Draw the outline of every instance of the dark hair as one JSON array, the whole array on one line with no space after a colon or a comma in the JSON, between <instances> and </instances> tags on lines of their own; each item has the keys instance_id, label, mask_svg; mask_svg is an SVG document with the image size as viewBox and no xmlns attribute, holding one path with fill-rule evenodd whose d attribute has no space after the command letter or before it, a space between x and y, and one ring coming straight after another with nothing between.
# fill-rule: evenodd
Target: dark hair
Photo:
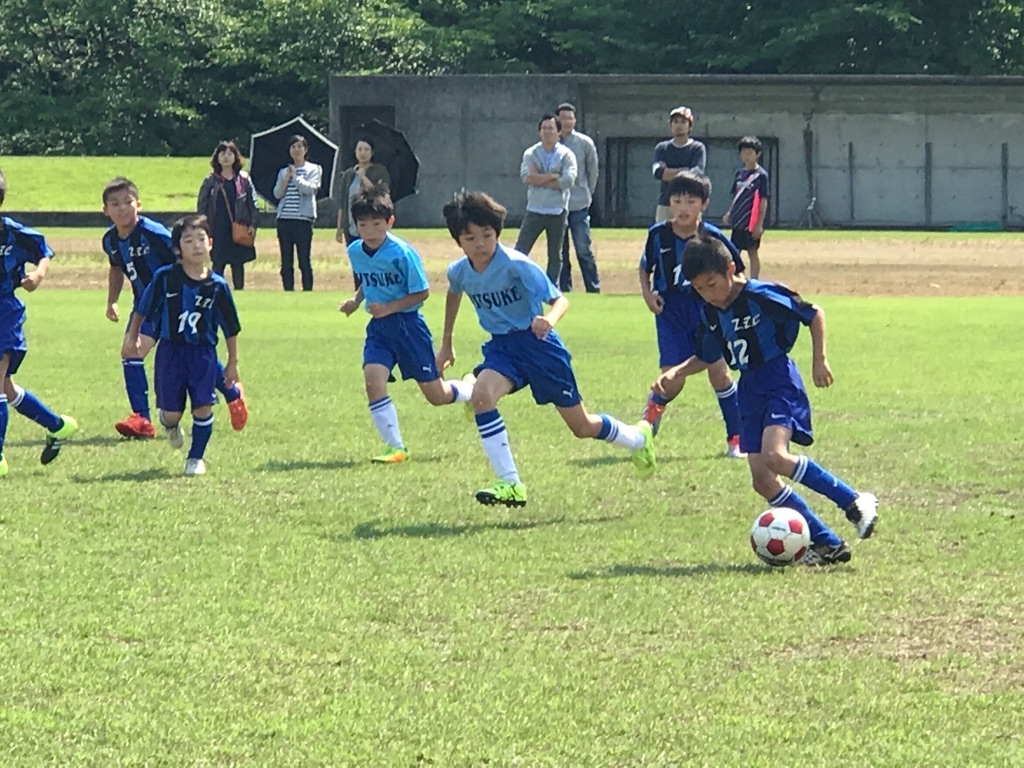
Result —
<instances>
[{"instance_id":1,"label":"dark hair","mask_svg":"<svg viewBox=\"0 0 1024 768\"><path fill-rule=\"evenodd\" d=\"M460 236L467 232L469 223L481 227L491 227L500 236L508 210L486 193L479 191L468 192L464 189L454 195L451 201L444 206L443 213L450 234L458 242Z\"/></svg>"},{"instance_id":2,"label":"dark hair","mask_svg":"<svg viewBox=\"0 0 1024 768\"><path fill-rule=\"evenodd\" d=\"M706 237L697 237L688 242L683 252L682 272L687 280L692 281L698 276L707 273L713 273L724 276L728 275L729 264L734 262L732 256L723 242L716 238Z\"/></svg>"},{"instance_id":3,"label":"dark hair","mask_svg":"<svg viewBox=\"0 0 1024 768\"><path fill-rule=\"evenodd\" d=\"M738 152L746 148L753 149L757 154L759 158L762 154L762 144L758 137L754 136L745 136L738 142L737 146Z\"/></svg>"},{"instance_id":4,"label":"dark hair","mask_svg":"<svg viewBox=\"0 0 1024 768\"><path fill-rule=\"evenodd\" d=\"M308 159L309 149L309 145L307 140L302 134L295 134L290 136L287 143L287 149L289 150L296 143L301 143L305 150L305 155Z\"/></svg>"},{"instance_id":5,"label":"dark hair","mask_svg":"<svg viewBox=\"0 0 1024 768\"><path fill-rule=\"evenodd\" d=\"M106 184L103 190L102 197L103 204L106 206L109 196L117 192L127 191L137 202L139 198L139 192L137 186L131 181L125 177L121 176L114 178Z\"/></svg>"},{"instance_id":6,"label":"dark hair","mask_svg":"<svg viewBox=\"0 0 1024 768\"><path fill-rule=\"evenodd\" d=\"M361 219L374 218L388 220L394 215L394 205L388 192L379 188L363 190L357 193L353 200L350 211L352 221L357 222Z\"/></svg>"},{"instance_id":7,"label":"dark hair","mask_svg":"<svg viewBox=\"0 0 1024 768\"><path fill-rule=\"evenodd\" d=\"M171 248L176 252L180 251L180 241L182 236L186 230L194 230L198 229L206 232L207 236L212 239L212 228L209 221L205 215L199 214L191 214L183 217L174 222L171 231Z\"/></svg>"},{"instance_id":8,"label":"dark hair","mask_svg":"<svg viewBox=\"0 0 1024 768\"><path fill-rule=\"evenodd\" d=\"M559 104L555 111L557 115L564 111L570 111L575 117L576 113L576 108L572 103L564 102Z\"/></svg>"},{"instance_id":9,"label":"dark hair","mask_svg":"<svg viewBox=\"0 0 1024 768\"><path fill-rule=\"evenodd\" d=\"M538 123L538 130L541 129L544 122L550 120L554 120L557 130L561 131L561 122L557 115L546 114L541 117Z\"/></svg>"},{"instance_id":10,"label":"dark hair","mask_svg":"<svg viewBox=\"0 0 1024 768\"><path fill-rule=\"evenodd\" d=\"M6 179L1 169L0 171L0 205L2 205L5 200L7 188L7 184Z\"/></svg>"},{"instance_id":11,"label":"dark hair","mask_svg":"<svg viewBox=\"0 0 1024 768\"><path fill-rule=\"evenodd\" d=\"M358 143L365 143L369 145L371 149L375 151L374 143L372 139L367 137L358 137L353 144L353 154Z\"/></svg>"},{"instance_id":12,"label":"dark hair","mask_svg":"<svg viewBox=\"0 0 1024 768\"><path fill-rule=\"evenodd\" d=\"M234 153L235 159L232 165L233 172L237 173L241 170L243 162L242 154L235 142L230 140L221 140L218 144L211 157L211 166L216 174L221 172L221 165L217 159L222 150L229 150Z\"/></svg>"},{"instance_id":13,"label":"dark hair","mask_svg":"<svg viewBox=\"0 0 1024 768\"><path fill-rule=\"evenodd\" d=\"M669 198L676 195L684 195L698 197L703 201L709 200L712 188L710 180L706 175L687 170L679 173L668 183L667 193Z\"/></svg>"}]
</instances>

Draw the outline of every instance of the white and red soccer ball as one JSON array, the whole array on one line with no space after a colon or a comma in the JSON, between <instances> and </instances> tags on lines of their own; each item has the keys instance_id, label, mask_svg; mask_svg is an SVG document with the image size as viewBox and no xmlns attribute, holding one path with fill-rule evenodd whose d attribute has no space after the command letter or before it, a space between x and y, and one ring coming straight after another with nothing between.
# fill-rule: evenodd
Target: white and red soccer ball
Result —
<instances>
[{"instance_id":1,"label":"white and red soccer ball","mask_svg":"<svg viewBox=\"0 0 1024 768\"><path fill-rule=\"evenodd\" d=\"M792 564L802 558L811 543L809 529L805 518L795 510L780 507L770 509L760 514L754 522L751 532L750 541L755 554L763 561L772 566L784 566Z\"/></svg>"}]
</instances>

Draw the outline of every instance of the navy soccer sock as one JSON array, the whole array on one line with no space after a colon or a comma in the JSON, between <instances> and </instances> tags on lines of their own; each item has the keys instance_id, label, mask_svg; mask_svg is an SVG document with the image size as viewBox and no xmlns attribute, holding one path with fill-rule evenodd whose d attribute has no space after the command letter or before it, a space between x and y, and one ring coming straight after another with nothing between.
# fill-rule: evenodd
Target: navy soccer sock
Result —
<instances>
[{"instance_id":1,"label":"navy soccer sock","mask_svg":"<svg viewBox=\"0 0 1024 768\"><path fill-rule=\"evenodd\" d=\"M213 431L214 416L212 414L204 419L194 419L192 426L192 439L187 459L202 459Z\"/></svg>"},{"instance_id":2,"label":"navy soccer sock","mask_svg":"<svg viewBox=\"0 0 1024 768\"><path fill-rule=\"evenodd\" d=\"M227 387L224 372L224 367L218 359L217 366L217 375L215 384L215 388L224 396L225 402L229 403L238 399L241 395L237 386Z\"/></svg>"},{"instance_id":3,"label":"navy soccer sock","mask_svg":"<svg viewBox=\"0 0 1024 768\"><path fill-rule=\"evenodd\" d=\"M10 404L22 415L38 424L51 433L55 432L62 428L64 424L63 419L44 404L31 392L20 388L16 388L17 394L14 401Z\"/></svg>"},{"instance_id":4,"label":"navy soccer sock","mask_svg":"<svg viewBox=\"0 0 1024 768\"><path fill-rule=\"evenodd\" d=\"M794 481L798 482L833 501L836 505L845 510L857 497L857 492L806 456L798 456L797 465L791 477Z\"/></svg>"},{"instance_id":5,"label":"navy soccer sock","mask_svg":"<svg viewBox=\"0 0 1024 768\"><path fill-rule=\"evenodd\" d=\"M789 486L785 486L774 498L768 500L769 505L773 507L783 507L797 511L804 517L808 524L812 543L817 544L826 544L834 547L842 543L842 539L836 534L814 513L806 502Z\"/></svg>"},{"instance_id":6,"label":"navy soccer sock","mask_svg":"<svg viewBox=\"0 0 1024 768\"><path fill-rule=\"evenodd\" d=\"M742 426L739 407L737 386L734 381L725 389L715 391L725 424L727 432L727 438L735 436L740 434Z\"/></svg>"},{"instance_id":7,"label":"navy soccer sock","mask_svg":"<svg viewBox=\"0 0 1024 768\"><path fill-rule=\"evenodd\" d=\"M6 395L0 391L0 458L2 458L9 417L8 403Z\"/></svg>"},{"instance_id":8,"label":"navy soccer sock","mask_svg":"<svg viewBox=\"0 0 1024 768\"><path fill-rule=\"evenodd\" d=\"M126 391L132 412L139 414L148 420L150 419L149 397L149 387L143 359L127 359L122 361Z\"/></svg>"}]
</instances>

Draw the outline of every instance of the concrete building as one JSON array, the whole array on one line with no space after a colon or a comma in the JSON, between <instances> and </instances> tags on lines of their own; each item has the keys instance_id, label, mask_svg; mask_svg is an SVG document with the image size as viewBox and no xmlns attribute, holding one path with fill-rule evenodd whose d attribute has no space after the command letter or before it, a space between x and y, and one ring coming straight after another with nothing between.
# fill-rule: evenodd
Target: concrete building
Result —
<instances>
[{"instance_id":1,"label":"concrete building","mask_svg":"<svg viewBox=\"0 0 1024 768\"><path fill-rule=\"evenodd\" d=\"M356 127L374 117L403 131L420 159L419 194L399 203L402 226L441 226L441 205L460 187L487 190L509 208L512 225L524 214L525 191L518 174L522 151L537 140L537 119L563 101L572 101L579 111L579 129L594 137L602 163L595 207L598 223L608 226L642 226L651 223L658 191L650 170L654 143L668 137L668 111L684 103L697 115L693 135L709 146L708 173L714 185L710 216L719 216L729 204L728 191L738 160L734 143L745 134L758 134L765 146L764 166L771 172L774 197L769 219L772 226L815 225L889 227L935 227L984 222L1011 228L1024 228L1024 147L1017 141L1024 133L1024 77L967 78L914 76L648 76L568 75L436 76L332 76L330 80L330 133L343 149L339 165L354 163L351 152Z\"/></svg>"}]
</instances>

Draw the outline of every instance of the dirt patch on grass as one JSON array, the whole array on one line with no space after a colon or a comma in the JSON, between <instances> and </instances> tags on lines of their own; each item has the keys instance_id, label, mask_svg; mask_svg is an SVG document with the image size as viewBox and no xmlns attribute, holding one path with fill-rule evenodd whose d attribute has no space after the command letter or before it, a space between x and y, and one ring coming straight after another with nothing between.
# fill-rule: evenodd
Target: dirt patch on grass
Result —
<instances>
[{"instance_id":1,"label":"dirt patch on grass","mask_svg":"<svg viewBox=\"0 0 1024 768\"><path fill-rule=\"evenodd\" d=\"M911 240L838 232L817 241L766 237L762 250L762 279L783 282L808 295L909 296L935 296L1024 295L1024 237L953 237L946 235ZM49 287L100 288L106 285L106 260L97 248L99 239L61 238L59 232L49 240L58 256L48 280ZM643 244L643 233L638 232L636 240L603 239L597 230L595 247L604 293L638 294L637 259ZM341 246L318 233L314 247L317 290L348 290L352 287L351 273ZM444 268L459 255L452 241L428 235L418 239L415 231L402 232L422 255L434 290L444 290ZM279 290L277 241L267 233L257 241L258 260L248 268L247 287L253 289ZM543 239L533 249L534 258L544 263ZM573 270L579 284L578 269Z\"/></svg>"}]
</instances>

